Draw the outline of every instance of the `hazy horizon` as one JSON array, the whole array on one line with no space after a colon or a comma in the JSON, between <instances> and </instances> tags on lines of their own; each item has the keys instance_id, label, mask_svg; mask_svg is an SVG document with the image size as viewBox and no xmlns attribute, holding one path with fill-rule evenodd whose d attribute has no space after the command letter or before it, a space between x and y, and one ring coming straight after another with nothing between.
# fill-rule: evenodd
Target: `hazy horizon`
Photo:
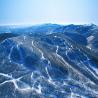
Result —
<instances>
[{"instance_id":1,"label":"hazy horizon","mask_svg":"<svg viewBox=\"0 0 98 98\"><path fill-rule=\"evenodd\" d=\"M91 23L87 24L79 24L73 23L65 24L67 23L63 24L53 23L40 23L36 24L0 24L0 26L35 26L48 24L52 24L61 25L66 25L64 26L69 25L93 25L91 24L98 26L98 24Z\"/></svg>"},{"instance_id":2,"label":"hazy horizon","mask_svg":"<svg viewBox=\"0 0 98 98\"><path fill-rule=\"evenodd\" d=\"M59 24L92 24L98 25L98 6L98 0L0 0L0 25L32 25L48 23Z\"/></svg>"}]
</instances>

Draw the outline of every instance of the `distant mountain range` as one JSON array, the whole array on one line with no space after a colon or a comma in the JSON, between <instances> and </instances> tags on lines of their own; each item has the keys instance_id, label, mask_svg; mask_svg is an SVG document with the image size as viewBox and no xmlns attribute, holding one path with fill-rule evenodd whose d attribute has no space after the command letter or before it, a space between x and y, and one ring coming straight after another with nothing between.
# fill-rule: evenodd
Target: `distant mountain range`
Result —
<instances>
[{"instance_id":1,"label":"distant mountain range","mask_svg":"<svg viewBox=\"0 0 98 98\"><path fill-rule=\"evenodd\" d=\"M98 45L98 26L94 25L95 24L87 25L73 25L75 24L67 25L51 24L42 24L42 25L26 26L14 26L16 25L12 26L0 26L0 33L6 33L21 34L36 35L40 35L40 36L42 35L56 33L64 33L68 36L69 36L74 40L79 43L86 45L87 45L88 48L90 48L97 53L98 53L98 49L97 51ZM82 36L82 40L81 38Z\"/></svg>"}]
</instances>

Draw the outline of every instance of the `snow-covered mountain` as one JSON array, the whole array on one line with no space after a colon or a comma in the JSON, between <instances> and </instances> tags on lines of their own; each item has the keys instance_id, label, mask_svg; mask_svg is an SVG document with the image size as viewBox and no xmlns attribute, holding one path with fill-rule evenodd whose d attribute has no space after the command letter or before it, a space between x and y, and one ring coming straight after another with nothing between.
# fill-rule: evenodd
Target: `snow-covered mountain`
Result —
<instances>
[{"instance_id":1,"label":"snow-covered mountain","mask_svg":"<svg viewBox=\"0 0 98 98\"><path fill-rule=\"evenodd\" d=\"M98 27L95 25L70 25L66 26L53 24L45 24L43 25L33 26L22 28L16 28L10 29L10 33L2 32L1 31L0 38L0 97L3 98L98 98L98 54L97 56L98 51L97 47L98 45L97 41L98 37Z\"/></svg>"}]
</instances>

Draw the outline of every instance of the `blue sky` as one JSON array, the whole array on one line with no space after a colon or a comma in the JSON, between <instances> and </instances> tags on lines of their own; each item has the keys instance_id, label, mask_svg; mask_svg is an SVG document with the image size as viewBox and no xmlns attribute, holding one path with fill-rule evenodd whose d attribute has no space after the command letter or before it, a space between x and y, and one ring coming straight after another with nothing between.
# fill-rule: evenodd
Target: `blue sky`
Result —
<instances>
[{"instance_id":1,"label":"blue sky","mask_svg":"<svg viewBox=\"0 0 98 98\"><path fill-rule=\"evenodd\" d=\"M98 0L0 0L0 25L5 24L33 24L50 23L67 24L88 24L93 23L98 25Z\"/></svg>"}]
</instances>

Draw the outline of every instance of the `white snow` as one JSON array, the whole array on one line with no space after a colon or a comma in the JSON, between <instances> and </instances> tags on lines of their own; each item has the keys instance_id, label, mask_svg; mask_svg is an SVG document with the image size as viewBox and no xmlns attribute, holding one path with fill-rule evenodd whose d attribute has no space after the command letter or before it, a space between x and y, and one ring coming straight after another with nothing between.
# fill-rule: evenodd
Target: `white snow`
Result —
<instances>
[{"instance_id":1,"label":"white snow","mask_svg":"<svg viewBox=\"0 0 98 98\"><path fill-rule=\"evenodd\" d=\"M92 35L88 37L87 40L89 42L93 40L94 39L94 35L93 37Z\"/></svg>"}]
</instances>

